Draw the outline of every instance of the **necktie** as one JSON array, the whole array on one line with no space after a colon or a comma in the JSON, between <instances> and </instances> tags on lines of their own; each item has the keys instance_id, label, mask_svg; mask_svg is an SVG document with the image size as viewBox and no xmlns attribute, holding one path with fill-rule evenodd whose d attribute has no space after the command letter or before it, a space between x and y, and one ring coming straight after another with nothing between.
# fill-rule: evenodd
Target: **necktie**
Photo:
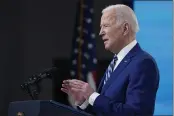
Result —
<instances>
[{"instance_id":1,"label":"necktie","mask_svg":"<svg viewBox=\"0 0 174 116\"><path fill-rule=\"evenodd\" d=\"M104 85L105 85L107 81L108 81L110 77L112 72L113 72L114 68L115 65L117 60L118 60L117 56L115 55L113 59L109 65L106 71L106 75L104 81Z\"/></svg>"}]
</instances>

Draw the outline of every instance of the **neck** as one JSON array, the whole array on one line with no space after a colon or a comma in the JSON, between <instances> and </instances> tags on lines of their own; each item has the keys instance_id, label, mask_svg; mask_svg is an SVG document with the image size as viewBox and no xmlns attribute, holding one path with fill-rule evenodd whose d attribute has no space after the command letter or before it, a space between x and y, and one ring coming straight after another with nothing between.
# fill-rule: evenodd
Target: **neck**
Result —
<instances>
[{"instance_id":1,"label":"neck","mask_svg":"<svg viewBox=\"0 0 174 116\"><path fill-rule=\"evenodd\" d=\"M117 54L121 51L121 50L133 41L135 40L135 36L126 36L128 37L122 39L125 41L121 42L124 44L120 45L120 46L117 50L112 53Z\"/></svg>"}]
</instances>

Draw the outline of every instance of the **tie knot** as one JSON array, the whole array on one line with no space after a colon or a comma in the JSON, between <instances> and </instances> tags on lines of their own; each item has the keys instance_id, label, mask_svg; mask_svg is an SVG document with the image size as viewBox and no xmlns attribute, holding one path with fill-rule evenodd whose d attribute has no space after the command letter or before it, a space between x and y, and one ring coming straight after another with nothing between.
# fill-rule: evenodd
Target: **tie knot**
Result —
<instances>
[{"instance_id":1,"label":"tie knot","mask_svg":"<svg viewBox=\"0 0 174 116\"><path fill-rule=\"evenodd\" d=\"M116 61L118 60L117 56L115 54L113 60Z\"/></svg>"}]
</instances>

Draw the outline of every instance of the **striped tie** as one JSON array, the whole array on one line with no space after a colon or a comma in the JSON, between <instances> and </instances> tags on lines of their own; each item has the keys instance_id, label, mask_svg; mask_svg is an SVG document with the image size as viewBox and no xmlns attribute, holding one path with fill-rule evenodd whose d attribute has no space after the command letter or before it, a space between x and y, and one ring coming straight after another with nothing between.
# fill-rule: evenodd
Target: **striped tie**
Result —
<instances>
[{"instance_id":1,"label":"striped tie","mask_svg":"<svg viewBox=\"0 0 174 116\"><path fill-rule=\"evenodd\" d=\"M105 75L104 86L110 77L112 72L113 72L114 68L115 65L117 60L119 59L117 58L116 54L108 67L106 71L106 77Z\"/></svg>"}]
</instances>

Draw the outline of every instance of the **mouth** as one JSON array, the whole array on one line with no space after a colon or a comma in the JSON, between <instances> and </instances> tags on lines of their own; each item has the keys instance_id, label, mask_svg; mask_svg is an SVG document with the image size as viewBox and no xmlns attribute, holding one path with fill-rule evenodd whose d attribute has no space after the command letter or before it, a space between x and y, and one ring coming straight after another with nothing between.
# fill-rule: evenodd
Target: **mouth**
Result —
<instances>
[{"instance_id":1,"label":"mouth","mask_svg":"<svg viewBox=\"0 0 174 116\"><path fill-rule=\"evenodd\" d=\"M103 40L105 44L108 40L109 39L103 39Z\"/></svg>"}]
</instances>

